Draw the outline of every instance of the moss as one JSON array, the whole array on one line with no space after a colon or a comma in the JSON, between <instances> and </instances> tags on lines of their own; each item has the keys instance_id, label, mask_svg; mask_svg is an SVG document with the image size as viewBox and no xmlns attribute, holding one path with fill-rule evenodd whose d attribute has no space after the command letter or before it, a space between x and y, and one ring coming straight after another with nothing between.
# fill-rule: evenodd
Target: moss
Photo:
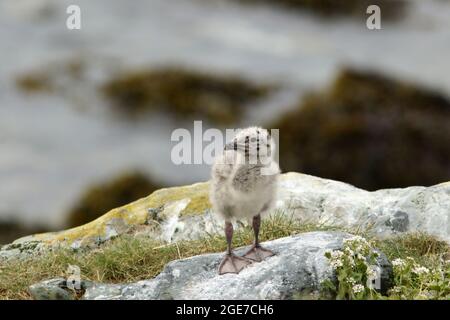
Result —
<instances>
[{"instance_id":1,"label":"moss","mask_svg":"<svg viewBox=\"0 0 450 320\"><path fill-rule=\"evenodd\" d=\"M29 93L44 92L52 92L53 88L49 75L42 72L32 72L34 73L29 73L21 75L16 79L16 85L22 90Z\"/></svg>"},{"instance_id":2,"label":"moss","mask_svg":"<svg viewBox=\"0 0 450 320\"><path fill-rule=\"evenodd\" d=\"M280 158L281 166L284 171L298 171L313 175L347 182L362 188L371 190L419 185L433 185L450 179L450 125L450 102L443 96L432 91L388 78L372 72L345 70L337 78L329 90L308 96L292 111L270 125L271 128L280 128Z\"/></svg>"},{"instance_id":3,"label":"moss","mask_svg":"<svg viewBox=\"0 0 450 320\"><path fill-rule=\"evenodd\" d=\"M407 3L406 1L402 0L234 0L247 5L252 4L261 4L259 3L271 4L295 10L306 10L324 17L335 16L345 16L366 17L366 10L369 5L378 5L382 11L383 18L394 19L399 17L404 13Z\"/></svg>"},{"instance_id":4,"label":"moss","mask_svg":"<svg viewBox=\"0 0 450 320\"><path fill-rule=\"evenodd\" d=\"M144 175L139 173L126 173L110 181L96 185L88 189L70 212L68 218L68 227L78 226L94 220L110 210L119 207L148 195L159 187ZM118 211L117 217L123 218L127 216L127 210L123 209Z\"/></svg>"},{"instance_id":5,"label":"moss","mask_svg":"<svg viewBox=\"0 0 450 320\"><path fill-rule=\"evenodd\" d=\"M60 81L64 77L73 81L81 81L86 70L85 63L80 59L73 58L66 61L53 63L46 66L45 67L20 74L16 79L16 86L21 90L27 93L56 93L65 90L69 90L72 88L66 88L60 84L65 81Z\"/></svg>"},{"instance_id":6,"label":"moss","mask_svg":"<svg viewBox=\"0 0 450 320\"><path fill-rule=\"evenodd\" d=\"M101 88L101 92L105 95L116 109L131 117L156 109L168 111L181 118L187 117L191 118L202 117L219 124L229 124L235 122L244 105L267 95L270 90L269 86L263 86L253 85L235 76L219 76L176 68L159 68L161 69L134 71L121 74L105 83Z\"/></svg>"}]
</instances>

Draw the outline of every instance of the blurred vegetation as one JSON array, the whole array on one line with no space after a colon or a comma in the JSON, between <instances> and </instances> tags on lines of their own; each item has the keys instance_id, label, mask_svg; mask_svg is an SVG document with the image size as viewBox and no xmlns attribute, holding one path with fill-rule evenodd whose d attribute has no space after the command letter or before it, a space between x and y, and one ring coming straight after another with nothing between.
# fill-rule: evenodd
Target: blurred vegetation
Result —
<instances>
[{"instance_id":1,"label":"blurred vegetation","mask_svg":"<svg viewBox=\"0 0 450 320\"><path fill-rule=\"evenodd\" d=\"M16 79L16 83L19 88L24 91L29 93L44 92L51 92L53 88L50 79L48 75L42 72L34 72L21 75Z\"/></svg>"},{"instance_id":2,"label":"blurred vegetation","mask_svg":"<svg viewBox=\"0 0 450 320\"><path fill-rule=\"evenodd\" d=\"M28 226L18 221L13 221L7 220L5 221L0 221L0 244L6 244L11 242L21 237L26 236L32 234L40 233L50 231L48 227L40 226L36 225L32 226Z\"/></svg>"},{"instance_id":3,"label":"blurred vegetation","mask_svg":"<svg viewBox=\"0 0 450 320\"><path fill-rule=\"evenodd\" d=\"M366 189L373 190L381 188L404 187L415 185L431 185L450 180L450 102L440 94L369 72L345 70L337 78L329 90L311 95L302 100L294 111L290 112L269 127L280 129L280 158L281 166L284 171L298 171L313 175L344 181Z\"/></svg>"},{"instance_id":4,"label":"blurred vegetation","mask_svg":"<svg viewBox=\"0 0 450 320\"><path fill-rule=\"evenodd\" d=\"M219 76L175 68L160 68L162 69L136 71L122 74L104 84L101 89L104 94L113 104L116 108L128 115L135 116L154 109L160 109L168 111L181 118L205 118L217 124L222 125L234 123L242 113L245 105L265 96L270 92L271 86L249 84L243 79L233 76Z\"/></svg>"},{"instance_id":5,"label":"blurred vegetation","mask_svg":"<svg viewBox=\"0 0 450 320\"><path fill-rule=\"evenodd\" d=\"M397 18L403 14L407 5L407 1L403 0L233 0L246 4L252 4L259 3L272 4L285 7L292 9L307 10L326 17L333 16L345 16L366 17L366 11L368 6L373 5L378 5L381 10L383 18L393 19Z\"/></svg>"},{"instance_id":6,"label":"blurred vegetation","mask_svg":"<svg viewBox=\"0 0 450 320\"><path fill-rule=\"evenodd\" d=\"M96 185L88 189L70 212L68 218L68 227L74 227L82 225L88 222L92 221L101 216L110 210L124 205L139 199L148 195L162 186L154 182L144 175L137 172L126 173L110 181Z\"/></svg>"},{"instance_id":7,"label":"blurred vegetation","mask_svg":"<svg viewBox=\"0 0 450 320\"><path fill-rule=\"evenodd\" d=\"M78 59L70 59L69 61L54 63L51 64L42 69L34 70L20 74L16 79L16 86L25 93L54 93L57 91L64 91L63 84L68 79L75 81L81 81L85 70L85 66L82 60Z\"/></svg>"}]
</instances>

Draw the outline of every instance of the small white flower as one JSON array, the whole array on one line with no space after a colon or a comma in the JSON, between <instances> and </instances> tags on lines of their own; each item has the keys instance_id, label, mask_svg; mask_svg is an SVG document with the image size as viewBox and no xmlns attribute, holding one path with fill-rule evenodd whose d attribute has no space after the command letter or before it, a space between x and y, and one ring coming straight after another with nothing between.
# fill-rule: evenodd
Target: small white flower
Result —
<instances>
[{"instance_id":1,"label":"small white flower","mask_svg":"<svg viewBox=\"0 0 450 320\"><path fill-rule=\"evenodd\" d=\"M419 266L417 266L412 269L412 272L418 275L426 274L429 273L429 269L425 267Z\"/></svg>"},{"instance_id":2,"label":"small white flower","mask_svg":"<svg viewBox=\"0 0 450 320\"><path fill-rule=\"evenodd\" d=\"M428 300L430 299L432 295L428 292L422 292L415 296L415 299L422 300Z\"/></svg>"},{"instance_id":3,"label":"small white flower","mask_svg":"<svg viewBox=\"0 0 450 320\"><path fill-rule=\"evenodd\" d=\"M339 267L342 267L343 265L342 261L340 260L331 260L330 262L331 266L335 269Z\"/></svg>"},{"instance_id":4,"label":"small white flower","mask_svg":"<svg viewBox=\"0 0 450 320\"><path fill-rule=\"evenodd\" d=\"M358 253L356 257L358 257L356 258L362 261L366 260L365 259L365 258L362 254Z\"/></svg>"},{"instance_id":5,"label":"small white flower","mask_svg":"<svg viewBox=\"0 0 450 320\"><path fill-rule=\"evenodd\" d=\"M395 267L404 267L405 265L405 261L399 258L396 259L392 261L392 265Z\"/></svg>"},{"instance_id":6,"label":"small white flower","mask_svg":"<svg viewBox=\"0 0 450 320\"><path fill-rule=\"evenodd\" d=\"M347 246L344 250L344 252L348 255L352 255L355 253L348 247Z\"/></svg>"},{"instance_id":7,"label":"small white flower","mask_svg":"<svg viewBox=\"0 0 450 320\"><path fill-rule=\"evenodd\" d=\"M391 290L392 293L397 293L397 294L401 292L402 291L401 287L397 286L394 286Z\"/></svg>"},{"instance_id":8,"label":"small white flower","mask_svg":"<svg viewBox=\"0 0 450 320\"><path fill-rule=\"evenodd\" d=\"M331 254L332 258L334 259L338 259L342 258L343 254L344 255L342 251L338 250L334 251Z\"/></svg>"},{"instance_id":9,"label":"small white flower","mask_svg":"<svg viewBox=\"0 0 450 320\"><path fill-rule=\"evenodd\" d=\"M354 293L359 293L363 291L364 290L364 286L360 284L357 284L353 286L352 289Z\"/></svg>"},{"instance_id":10,"label":"small white flower","mask_svg":"<svg viewBox=\"0 0 450 320\"><path fill-rule=\"evenodd\" d=\"M356 265L355 264L355 262L353 258L352 257L348 257L349 264L352 266Z\"/></svg>"},{"instance_id":11,"label":"small white flower","mask_svg":"<svg viewBox=\"0 0 450 320\"><path fill-rule=\"evenodd\" d=\"M350 277L346 280L347 282L348 283L352 285L354 285L356 281L355 282L354 278Z\"/></svg>"}]
</instances>

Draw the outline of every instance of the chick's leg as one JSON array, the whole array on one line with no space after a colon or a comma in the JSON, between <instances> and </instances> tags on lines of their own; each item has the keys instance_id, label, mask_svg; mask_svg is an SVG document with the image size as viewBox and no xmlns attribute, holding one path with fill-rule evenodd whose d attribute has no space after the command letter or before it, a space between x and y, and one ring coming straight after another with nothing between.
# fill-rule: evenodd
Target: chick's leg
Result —
<instances>
[{"instance_id":1,"label":"chick's leg","mask_svg":"<svg viewBox=\"0 0 450 320\"><path fill-rule=\"evenodd\" d=\"M225 233L227 241L227 252L220 265L218 270L219 274L232 273L238 273L244 268L248 265L252 263L252 261L248 259L237 256L232 252L232 247L233 227L232 223L227 221L225 224Z\"/></svg>"},{"instance_id":2,"label":"chick's leg","mask_svg":"<svg viewBox=\"0 0 450 320\"><path fill-rule=\"evenodd\" d=\"M253 224L252 224L254 232L254 236L255 240L253 245L251 249L244 255L244 257L252 260L260 262L261 261L268 257L272 256L275 254L273 252L260 246L259 241L259 233L261 221L261 217L259 214L253 217Z\"/></svg>"}]
</instances>

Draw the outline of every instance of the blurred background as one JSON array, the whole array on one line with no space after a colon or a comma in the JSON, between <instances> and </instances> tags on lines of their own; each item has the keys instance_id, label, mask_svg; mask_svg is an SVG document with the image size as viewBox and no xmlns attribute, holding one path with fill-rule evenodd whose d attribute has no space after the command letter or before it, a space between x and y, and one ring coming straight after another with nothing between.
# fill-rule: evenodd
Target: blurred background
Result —
<instances>
[{"instance_id":1,"label":"blurred background","mask_svg":"<svg viewBox=\"0 0 450 320\"><path fill-rule=\"evenodd\" d=\"M132 0L0 0L0 244L27 234L76 226L92 220L113 208L147 195L157 188L208 180L210 167L203 165L176 166L170 161L171 133L175 128L193 128L193 120L203 120L203 127L230 128L257 125L280 129L280 161L283 172L293 170L347 182L369 190L417 185L430 185L450 180L450 1L446 0L377 0ZM368 30L366 8L370 3L381 6L381 30ZM66 9L71 3L81 7L81 30L68 30Z\"/></svg>"}]
</instances>

